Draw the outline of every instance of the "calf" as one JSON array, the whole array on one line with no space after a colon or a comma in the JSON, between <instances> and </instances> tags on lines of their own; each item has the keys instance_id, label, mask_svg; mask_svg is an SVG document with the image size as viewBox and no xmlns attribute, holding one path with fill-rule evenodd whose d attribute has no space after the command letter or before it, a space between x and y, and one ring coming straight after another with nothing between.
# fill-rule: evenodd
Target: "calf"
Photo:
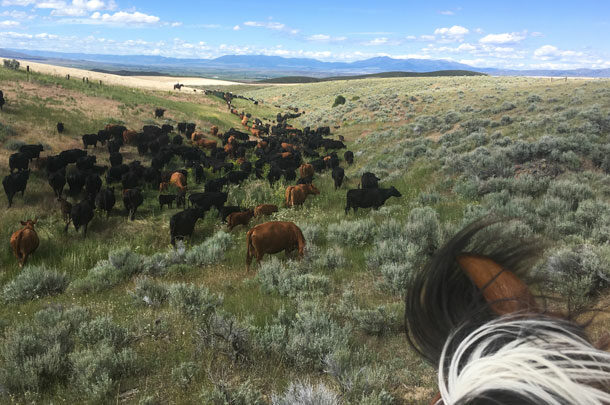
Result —
<instances>
[{"instance_id":1,"label":"calf","mask_svg":"<svg viewBox=\"0 0 610 405\"><path fill-rule=\"evenodd\" d=\"M129 219L132 221L135 219L135 214L138 208L143 202L143 195L139 189L125 189L122 193L124 206L128 214Z\"/></svg>"},{"instance_id":2,"label":"calf","mask_svg":"<svg viewBox=\"0 0 610 405\"><path fill-rule=\"evenodd\" d=\"M354 164L353 163L354 155L352 151L346 151L344 154L344 160L350 165Z\"/></svg>"},{"instance_id":3,"label":"calf","mask_svg":"<svg viewBox=\"0 0 610 405\"><path fill-rule=\"evenodd\" d=\"M186 191L187 186L187 182L186 175L178 171L177 171L173 173L172 173L170 178L169 183L174 185L181 191Z\"/></svg>"},{"instance_id":4,"label":"calf","mask_svg":"<svg viewBox=\"0 0 610 405\"><path fill-rule=\"evenodd\" d=\"M300 178L304 178L309 177L314 175L314 167L310 164L304 164L299 167L299 172Z\"/></svg>"},{"instance_id":5,"label":"calf","mask_svg":"<svg viewBox=\"0 0 610 405\"><path fill-rule=\"evenodd\" d=\"M56 126L58 133L63 133L65 128L63 123L62 122L58 122Z\"/></svg>"},{"instance_id":6,"label":"calf","mask_svg":"<svg viewBox=\"0 0 610 405\"><path fill-rule=\"evenodd\" d=\"M400 192L393 186L388 189L381 189L377 188L373 189L352 189L347 191L347 201L345 209L346 215L352 207L355 213L358 208L372 208L377 209L383 205L387 199L393 196L398 197L402 196Z\"/></svg>"},{"instance_id":7,"label":"calf","mask_svg":"<svg viewBox=\"0 0 610 405\"><path fill-rule=\"evenodd\" d=\"M36 158L38 159L40 157L40 153L44 150L43 146L40 144L37 145L34 144L30 145L24 145L20 146L19 151L27 156L29 160Z\"/></svg>"},{"instance_id":8,"label":"calf","mask_svg":"<svg viewBox=\"0 0 610 405\"><path fill-rule=\"evenodd\" d=\"M233 213L242 211L242 208L238 206L223 206L219 212L219 216L221 217L223 223L227 221L227 217Z\"/></svg>"},{"instance_id":9,"label":"calf","mask_svg":"<svg viewBox=\"0 0 610 405\"><path fill-rule=\"evenodd\" d=\"M176 194L161 194L157 197L160 205L161 210L165 204L166 205L171 209L172 207L172 203L176 200L177 196Z\"/></svg>"},{"instance_id":10,"label":"calf","mask_svg":"<svg viewBox=\"0 0 610 405\"><path fill-rule=\"evenodd\" d=\"M48 183L52 188L57 198L62 196L63 189L66 183L66 173L64 169L51 173L48 177Z\"/></svg>"},{"instance_id":11,"label":"calf","mask_svg":"<svg viewBox=\"0 0 610 405\"><path fill-rule=\"evenodd\" d=\"M86 134L82 136L82 140L84 148L85 149L87 149L87 146L92 145L96 148L98 140L98 135L96 134Z\"/></svg>"},{"instance_id":12,"label":"calf","mask_svg":"<svg viewBox=\"0 0 610 405\"><path fill-rule=\"evenodd\" d=\"M121 166L119 165L123 164L123 158L122 154L117 152L118 153L114 153L110 154L109 159L111 166L112 167Z\"/></svg>"},{"instance_id":13,"label":"calf","mask_svg":"<svg viewBox=\"0 0 610 405\"><path fill-rule=\"evenodd\" d=\"M12 201L14 196L17 192L21 192L23 197L26 188L27 182L29 178L30 170L26 170L11 174L4 177L2 182L5 193L7 197L9 209L12 205Z\"/></svg>"},{"instance_id":14,"label":"calf","mask_svg":"<svg viewBox=\"0 0 610 405\"><path fill-rule=\"evenodd\" d=\"M80 193L85 184L86 178L87 176L83 173L77 170L78 171L71 171L66 177L67 182L70 190L70 193L74 195Z\"/></svg>"},{"instance_id":15,"label":"calf","mask_svg":"<svg viewBox=\"0 0 610 405\"><path fill-rule=\"evenodd\" d=\"M76 204L72 207L70 218L77 233L80 227L83 227L83 236L86 237L87 229L89 222L93 219L94 215L94 208L92 203L89 199L85 199L80 202ZM65 228L65 232L67 232L69 225L69 221Z\"/></svg>"},{"instance_id":16,"label":"calf","mask_svg":"<svg viewBox=\"0 0 610 405\"><path fill-rule=\"evenodd\" d=\"M247 232L246 239L247 246L246 247L247 252L246 261L246 270L249 271L252 258L255 256L259 264L265 254L274 254L283 251L288 253L297 249L301 258L303 256L305 247L305 239L300 228L291 222L273 221L260 224L252 228Z\"/></svg>"},{"instance_id":17,"label":"calf","mask_svg":"<svg viewBox=\"0 0 610 405\"><path fill-rule=\"evenodd\" d=\"M275 212L278 212L278 208L276 205L268 204L261 204L254 209L254 216L257 217L263 216L270 215Z\"/></svg>"},{"instance_id":18,"label":"calf","mask_svg":"<svg viewBox=\"0 0 610 405\"><path fill-rule=\"evenodd\" d=\"M205 183L205 192L218 192L222 191L222 189L227 183L227 179L225 178L217 178L219 179L214 179L210 180Z\"/></svg>"},{"instance_id":19,"label":"calf","mask_svg":"<svg viewBox=\"0 0 610 405\"><path fill-rule=\"evenodd\" d=\"M87 155L87 152L83 150L79 149L70 149L60 152L58 156L67 164L76 163L78 159L78 158L83 157Z\"/></svg>"},{"instance_id":20,"label":"calf","mask_svg":"<svg viewBox=\"0 0 610 405\"><path fill-rule=\"evenodd\" d=\"M156 119L157 118L162 118L166 110L162 108L156 108L154 114Z\"/></svg>"},{"instance_id":21,"label":"calf","mask_svg":"<svg viewBox=\"0 0 610 405\"><path fill-rule=\"evenodd\" d=\"M26 263L28 255L29 255L35 251L39 245L39 239L34 227L37 222L36 218L35 220L20 221L23 228L13 233L10 239L10 245L16 258L17 258L20 268Z\"/></svg>"},{"instance_id":22,"label":"calf","mask_svg":"<svg viewBox=\"0 0 610 405\"><path fill-rule=\"evenodd\" d=\"M332 177L334 181L335 190L338 188L340 188L344 179L344 169L338 166L334 168L333 167L332 176Z\"/></svg>"},{"instance_id":23,"label":"calf","mask_svg":"<svg viewBox=\"0 0 610 405\"><path fill-rule=\"evenodd\" d=\"M97 208L101 210L106 211L108 219L110 213L116 202L116 198L114 192L114 187L108 187L97 193L95 200L95 204Z\"/></svg>"},{"instance_id":24,"label":"calf","mask_svg":"<svg viewBox=\"0 0 610 405\"><path fill-rule=\"evenodd\" d=\"M361 185L362 189L374 189L378 188L378 183L380 179L374 174L370 172L365 172L361 177Z\"/></svg>"},{"instance_id":25,"label":"calf","mask_svg":"<svg viewBox=\"0 0 610 405\"><path fill-rule=\"evenodd\" d=\"M249 177L249 173L239 170L237 171L232 171L228 173L225 177L229 182L234 184L238 184L245 180Z\"/></svg>"},{"instance_id":26,"label":"calf","mask_svg":"<svg viewBox=\"0 0 610 405\"><path fill-rule=\"evenodd\" d=\"M290 186L287 187L285 193L285 203L287 207L292 207L296 205L302 205L306 199L308 195L313 194L315 195L320 194L319 190L312 184L302 184L304 185Z\"/></svg>"},{"instance_id":27,"label":"calf","mask_svg":"<svg viewBox=\"0 0 610 405\"><path fill-rule=\"evenodd\" d=\"M254 211L252 210L241 212L233 212L227 217L227 221L229 230L231 230L235 227L239 225L248 225L249 221L254 215Z\"/></svg>"},{"instance_id":28,"label":"calf","mask_svg":"<svg viewBox=\"0 0 610 405\"><path fill-rule=\"evenodd\" d=\"M60 205L60 210L64 221L67 225L70 222L72 206L72 204L62 197L58 197L57 199Z\"/></svg>"},{"instance_id":29,"label":"calf","mask_svg":"<svg viewBox=\"0 0 610 405\"><path fill-rule=\"evenodd\" d=\"M101 177L95 174L91 174L86 177L85 182L85 190L88 196L93 199L101 189L102 183Z\"/></svg>"},{"instance_id":30,"label":"calf","mask_svg":"<svg viewBox=\"0 0 610 405\"><path fill-rule=\"evenodd\" d=\"M187 236L191 239L197 220L203 217L205 213L204 209L196 208L191 208L174 214L170 219L170 241L173 246L175 246L175 240L177 239L183 240Z\"/></svg>"}]
</instances>

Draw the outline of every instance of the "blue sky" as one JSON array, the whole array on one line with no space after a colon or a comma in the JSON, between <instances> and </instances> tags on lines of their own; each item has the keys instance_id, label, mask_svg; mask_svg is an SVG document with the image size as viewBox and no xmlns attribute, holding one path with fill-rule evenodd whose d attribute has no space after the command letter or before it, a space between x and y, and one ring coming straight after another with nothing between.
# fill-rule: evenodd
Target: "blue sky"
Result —
<instances>
[{"instance_id":1,"label":"blue sky","mask_svg":"<svg viewBox=\"0 0 610 405\"><path fill-rule=\"evenodd\" d=\"M506 1L320 1L234 1L44 0L0 0L0 47L76 52L116 54L147 54L192 58L211 58L228 54L263 54L290 57L310 57L328 61L353 61L381 55L399 58L449 59L479 67L526 68L610 68L610 1L603 0L561 1L518 0Z\"/></svg>"}]
</instances>

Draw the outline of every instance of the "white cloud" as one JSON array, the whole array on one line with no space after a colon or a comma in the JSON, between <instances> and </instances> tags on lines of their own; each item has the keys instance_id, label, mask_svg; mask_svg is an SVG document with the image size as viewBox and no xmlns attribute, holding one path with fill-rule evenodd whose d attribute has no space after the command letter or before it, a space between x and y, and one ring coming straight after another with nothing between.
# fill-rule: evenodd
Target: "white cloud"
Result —
<instances>
[{"instance_id":1,"label":"white cloud","mask_svg":"<svg viewBox=\"0 0 610 405\"><path fill-rule=\"evenodd\" d=\"M485 31L481 28L477 28L474 31L476 32L474 33L481 34Z\"/></svg>"},{"instance_id":2,"label":"white cloud","mask_svg":"<svg viewBox=\"0 0 610 405\"><path fill-rule=\"evenodd\" d=\"M555 46L549 45L544 45L534 51L534 58L547 61L554 60L569 61L574 59L572 58L580 58L584 56L584 53L575 51L567 50L561 50Z\"/></svg>"},{"instance_id":3,"label":"white cloud","mask_svg":"<svg viewBox=\"0 0 610 405\"><path fill-rule=\"evenodd\" d=\"M456 25L453 26L449 28L443 27L445 28L439 28L435 29L434 34L439 35L441 35L451 37L461 37L469 33L468 29L464 27Z\"/></svg>"},{"instance_id":4,"label":"white cloud","mask_svg":"<svg viewBox=\"0 0 610 405\"><path fill-rule=\"evenodd\" d=\"M247 21L243 23L243 25L253 27L260 27L269 29L274 30L282 30L286 28L285 24L280 23L276 22L263 22Z\"/></svg>"},{"instance_id":5,"label":"white cloud","mask_svg":"<svg viewBox=\"0 0 610 405\"><path fill-rule=\"evenodd\" d=\"M14 10L8 10L6 11L2 12L1 11L0 16L5 17L10 17L15 20L24 20L36 18L32 15L28 15L26 12Z\"/></svg>"},{"instance_id":6,"label":"white cloud","mask_svg":"<svg viewBox=\"0 0 610 405\"><path fill-rule=\"evenodd\" d=\"M457 51L468 52L473 51L477 48L476 47L468 43L463 43L456 48Z\"/></svg>"},{"instance_id":7,"label":"white cloud","mask_svg":"<svg viewBox=\"0 0 610 405\"><path fill-rule=\"evenodd\" d=\"M47 0L38 3L34 6L37 8L46 9L52 9L50 15L55 16L82 17L94 11L101 10L111 10L116 8L116 3L112 0L106 2L102 0L72 0L70 3L63 0Z\"/></svg>"},{"instance_id":8,"label":"white cloud","mask_svg":"<svg viewBox=\"0 0 610 405\"><path fill-rule=\"evenodd\" d=\"M526 38L526 33L520 33L515 32L511 33L489 34L479 40L480 43L487 44L501 44L518 43Z\"/></svg>"},{"instance_id":9,"label":"white cloud","mask_svg":"<svg viewBox=\"0 0 610 405\"><path fill-rule=\"evenodd\" d=\"M15 27L20 25L20 23L16 21L8 20L4 20L6 21L0 21L0 27Z\"/></svg>"},{"instance_id":10,"label":"white cloud","mask_svg":"<svg viewBox=\"0 0 610 405\"><path fill-rule=\"evenodd\" d=\"M370 46L376 46L381 45L388 44L389 40L388 38L384 37L380 37L366 42L361 43L363 44L361 45Z\"/></svg>"},{"instance_id":11,"label":"white cloud","mask_svg":"<svg viewBox=\"0 0 610 405\"><path fill-rule=\"evenodd\" d=\"M237 31L241 29L242 28L238 25L235 25L233 28L233 30Z\"/></svg>"},{"instance_id":12,"label":"white cloud","mask_svg":"<svg viewBox=\"0 0 610 405\"><path fill-rule=\"evenodd\" d=\"M453 11L449 10L445 10L438 12L443 15L454 15L455 13Z\"/></svg>"},{"instance_id":13,"label":"white cloud","mask_svg":"<svg viewBox=\"0 0 610 405\"><path fill-rule=\"evenodd\" d=\"M100 12L96 12L91 15L91 19L104 23L115 24L155 24L161 21L159 17L138 12L129 13L129 12L120 11L113 14L107 14L109 13L101 14Z\"/></svg>"},{"instance_id":14,"label":"white cloud","mask_svg":"<svg viewBox=\"0 0 610 405\"><path fill-rule=\"evenodd\" d=\"M532 32L530 35L533 37L543 37L544 35L543 33L539 32Z\"/></svg>"},{"instance_id":15,"label":"white cloud","mask_svg":"<svg viewBox=\"0 0 610 405\"><path fill-rule=\"evenodd\" d=\"M413 35L410 35L406 36L406 39L410 40L414 40L418 38L417 37Z\"/></svg>"},{"instance_id":16,"label":"white cloud","mask_svg":"<svg viewBox=\"0 0 610 405\"><path fill-rule=\"evenodd\" d=\"M20 6L24 7L29 5L35 3L35 0L4 0L0 3L3 7L12 6Z\"/></svg>"},{"instance_id":17,"label":"white cloud","mask_svg":"<svg viewBox=\"0 0 610 405\"><path fill-rule=\"evenodd\" d=\"M420 39L426 41L431 41L435 40L435 36L431 35L422 35L421 34Z\"/></svg>"},{"instance_id":18,"label":"white cloud","mask_svg":"<svg viewBox=\"0 0 610 405\"><path fill-rule=\"evenodd\" d=\"M182 25L182 22L174 22L170 24L172 25L170 26L174 27L178 27Z\"/></svg>"},{"instance_id":19,"label":"white cloud","mask_svg":"<svg viewBox=\"0 0 610 405\"><path fill-rule=\"evenodd\" d=\"M55 39L59 38L58 35L51 34L45 33L42 33L34 35L35 38L40 39Z\"/></svg>"},{"instance_id":20,"label":"white cloud","mask_svg":"<svg viewBox=\"0 0 610 405\"><path fill-rule=\"evenodd\" d=\"M314 42L339 42L344 41L348 38L344 36L335 37L325 34L315 34L305 38L306 40Z\"/></svg>"}]
</instances>

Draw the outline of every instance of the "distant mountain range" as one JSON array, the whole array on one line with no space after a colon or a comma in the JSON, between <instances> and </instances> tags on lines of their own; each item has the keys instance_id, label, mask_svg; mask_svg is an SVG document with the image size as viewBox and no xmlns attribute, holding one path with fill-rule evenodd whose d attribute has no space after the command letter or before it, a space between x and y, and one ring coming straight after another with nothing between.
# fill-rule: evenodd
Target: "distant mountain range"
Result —
<instances>
[{"instance_id":1,"label":"distant mountain range","mask_svg":"<svg viewBox=\"0 0 610 405\"><path fill-rule=\"evenodd\" d=\"M71 53L15 49L0 49L0 57L42 61L61 65L93 69L137 71L144 74L149 71L162 72L173 75L215 75L227 78L265 79L283 76L304 76L319 77L368 74L387 72L427 72L443 70L468 70L494 75L517 76L565 76L610 77L610 69L593 70L589 69L567 70L511 70L488 68L477 68L461 63L444 60L418 59L395 59L388 57L378 57L352 62L325 62L308 58L286 58L277 56L255 55L227 55L212 59L187 59L148 55L118 55Z\"/></svg>"}]
</instances>

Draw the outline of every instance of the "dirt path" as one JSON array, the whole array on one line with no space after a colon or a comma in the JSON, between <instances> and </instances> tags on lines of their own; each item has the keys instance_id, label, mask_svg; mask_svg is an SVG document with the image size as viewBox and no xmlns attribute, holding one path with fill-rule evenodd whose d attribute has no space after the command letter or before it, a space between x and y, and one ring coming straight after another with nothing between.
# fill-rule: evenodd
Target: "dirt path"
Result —
<instances>
[{"instance_id":1,"label":"dirt path","mask_svg":"<svg viewBox=\"0 0 610 405\"><path fill-rule=\"evenodd\" d=\"M173 90L173 85L178 82L185 85L181 91L192 90L191 86L197 86L216 85L220 86L231 85L238 85L243 83L196 77L147 76L122 76L111 74L95 72L82 69L72 68L52 65L22 60L18 60L23 68L29 65L31 71L58 76L64 77L69 74L71 78L81 80L85 77L94 82L101 81L106 84L119 85L129 87L133 87L154 90Z\"/></svg>"}]
</instances>

